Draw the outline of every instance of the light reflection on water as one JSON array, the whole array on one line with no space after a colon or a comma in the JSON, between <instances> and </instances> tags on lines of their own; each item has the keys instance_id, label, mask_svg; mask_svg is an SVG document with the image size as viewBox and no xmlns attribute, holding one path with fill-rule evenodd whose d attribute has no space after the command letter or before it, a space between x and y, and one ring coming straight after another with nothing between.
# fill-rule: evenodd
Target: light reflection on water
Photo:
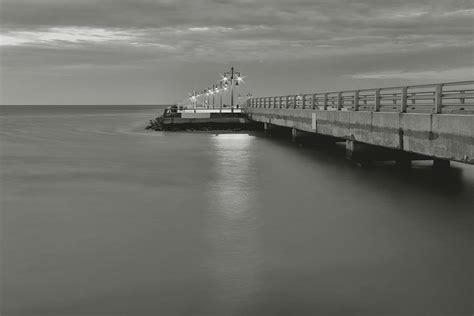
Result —
<instances>
[{"instance_id":1,"label":"light reflection on water","mask_svg":"<svg viewBox=\"0 0 474 316\"><path fill-rule=\"evenodd\" d=\"M212 254L210 258L210 271L213 279L215 294L219 303L216 309L224 314L230 311L238 311L240 306L249 304L260 289L260 281L258 275L261 268L261 251L257 233L260 222L258 211L255 206L257 202L255 162L255 137L244 134L220 134L212 138L214 161L212 168L214 173L214 180L209 184L207 193L210 204L209 215L209 236L212 246Z\"/></svg>"}]
</instances>

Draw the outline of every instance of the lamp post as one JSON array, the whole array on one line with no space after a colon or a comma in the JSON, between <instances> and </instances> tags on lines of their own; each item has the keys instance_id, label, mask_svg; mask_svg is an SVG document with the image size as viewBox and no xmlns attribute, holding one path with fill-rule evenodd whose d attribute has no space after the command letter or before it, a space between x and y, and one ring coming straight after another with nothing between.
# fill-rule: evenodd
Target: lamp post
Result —
<instances>
[{"instance_id":1,"label":"lamp post","mask_svg":"<svg viewBox=\"0 0 474 316\"><path fill-rule=\"evenodd\" d=\"M209 108L210 104L210 89L209 87L206 91L208 92L206 92L207 96L207 106L205 107Z\"/></svg>"},{"instance_id":2,"label":"lamp post","mask_svg":"<svg viewBox=\"0 0 474 316\"><path fill-rule=\"evenodd\" d=\"M220 93L219 87L217 83L215 86L214 84L214 94L216 95ZM214 108L216 107L214 103L213 109Z\"/></svg>"},{"instance_id":3,"label":"lamp post","mask_svg":"<svg viewBox=\"0 0 474 316\"><path fill-rule=\"evenodd\" d=\"M220 95L220 110L222 111L223 94L223 84L221 80L220 85L220 89L219 87Z\"/></svg>"},{"instance_id":4,"label":"lamp post","mask_svg":"<svg viewBox=\"0 0 474 316\"><path fill-rule=\"evenodd\" d=\"M215 108L215 92L216 94L215 88L216 90L216 85L213 85L212 88L211 93L212 95L213 109Z\"/></svg>"},{"instance_id":5,"label":"lamp post","mask_svg":"<svg viewBox=\"0 0 474 316\"><path fill-rule=\"evenodd\" d=\"M235 71L233 66L232 68L231 66L231 70L230 72L226 72L225 71L223 80L225 85L228 82L230 82L231 90L231 110L233 113L234 107L234 80L237 87L242 79L240 72Z\"/></svg>"},{"instance_id":6,"label":"lamp post","mask_svg":"<svg viewBox=\"0 0 474 316\"><path fill-rule=\"evenodd\" d=\"M193 106L194 112L196 112L196 108L197 98L198 97L195 90L194 92L193 90L193 93L191 97L192 104Z\"/></svg>"},{"instance_id":7,"label":"lamp post","mask_svg":"<svg viewBox=\"0 0 474 316\"><path fill-rule=\"evenodd\" d=\"M227 91L230 83L231 95L231 111L234 112L234 86L239 86L243 79L240 72L236 71L232 66L230 71L224 73L224 75L218 84L215 84L208 88L203 90L200 94L196 94L196 90L191 98L193 103L194 110L196 111L198 106L199 98L202 97L202 108L210 108L211 94L212 96L212 108L215 109L216 105L216 94L219 94L219 104L220 112L222 112L223 104L223 94ZM241 96L239 93L237 108L241 107Z\"/></svg>"}]
</instances>

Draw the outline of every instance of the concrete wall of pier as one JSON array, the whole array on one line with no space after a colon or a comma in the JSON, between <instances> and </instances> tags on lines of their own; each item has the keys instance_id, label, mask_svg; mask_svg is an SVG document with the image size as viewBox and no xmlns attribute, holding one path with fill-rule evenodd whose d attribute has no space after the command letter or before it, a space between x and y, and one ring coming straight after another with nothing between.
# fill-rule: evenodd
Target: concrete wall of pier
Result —
<instances>
[{"instance_id":1,"label":"concrete wall of pier","mask_svg":"<svg viewBox=\"0 0 474 316\"><path fill-rule=\"evenodd\" d=\"M452 160L474 164L474 115L415 113L407 113L351 111L341 111L310 109L296 109L260 108L248 107L246 111L250 120L286 127L294 128L298 130L384 147L427 156L440 159Z\"/></svg>"}]
</instances>

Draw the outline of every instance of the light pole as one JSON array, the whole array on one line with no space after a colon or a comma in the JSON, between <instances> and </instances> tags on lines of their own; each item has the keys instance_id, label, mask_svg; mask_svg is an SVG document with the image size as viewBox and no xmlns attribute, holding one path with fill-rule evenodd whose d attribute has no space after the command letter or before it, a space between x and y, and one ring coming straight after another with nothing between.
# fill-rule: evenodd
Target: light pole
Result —
<instances>
[{"instance_id":1,"label":"light pole","mask_svg":"<svg viewBox=\"0 0 474 316\"><path fill-rule=\"evenodd\" d=\"M214 109L216 106L216 94L219 94L219 104L220 112L222 112L223 104L223 95L228 89L230 83L231 95L231 111L234 112L234 86L239 86L243 80L240 72L236 71L233 66L229 72L225 72L224 75L218 84L212 85L212 88L208 88L203 90L200 94L196 94L195 90L192 98L194 110L196 111L198 106L199 98L202 97L202 108L210 108L210 99L212 94L212 108ZM237 108L241 107L241 96L239 93Z\"/></svg>"},{"instance_id":2,"label":"light pole","mask_svg":"<svg viewBox=\"0 0 474 316\"><path fill-rule=\"evenodd\" d=\"M220 85L220 111L222 111L223 94L223 84L221 80Z\"/></svg>"},{"instance_id":3,"label":"light pole","mask_svg":"<svg viewBox=\"0 0 474 316\"><path fill-rule=\"evenodd\" d=\"M210 90L208 87L207 91L206 95L207 93L207 106L205 107L209 108L210 100Z\"/></svg>"},{"instance_id":4,"label":"light pole","mask_svg":"<svg viewBox=\"0 0 474 316\"><path fill-rule=\"evenodd\" d=\"M214 94L216 95L220 93L219 87L217 83L215 86L214 84ZM214 107L215 109L215 104Z\"/></svg>"},{"instance_id":5,"label":"light pole","mask_svg":"<svg viewBox=\"0 0 474 316\"><path fill-rule=\"evenodd\" d=\"M230 81L231 89L231 110L233 113L234 107L234 80L237 87L242 79L240 72L235 71L233 66L232 68L231 66L231 70L230 72L226 72L225 71L223 81L224 79L224 84L227 84L228 81Z\"/></svg>"},{"instance_id":6,"label":"light pole","mask_svg":"<svg viewBox=\"0 0 474 316\"><path fill-rule=\"evenodd\" d=\"M215 108L215 91L216 87L214 84L212 87L211 93L212 95L213 109Z\"/></svg>"},{"instance_id":7,"label":"light pole","mask_svg":"<svg viewBox=\"0 0 474 316\"><path fill-rule=\"evenodd\" d=\"M191 97L192 104L193 106L194 112L196 112L196 110L197 96L196 91L194 91Z\"/></svg>"}]
</instances>

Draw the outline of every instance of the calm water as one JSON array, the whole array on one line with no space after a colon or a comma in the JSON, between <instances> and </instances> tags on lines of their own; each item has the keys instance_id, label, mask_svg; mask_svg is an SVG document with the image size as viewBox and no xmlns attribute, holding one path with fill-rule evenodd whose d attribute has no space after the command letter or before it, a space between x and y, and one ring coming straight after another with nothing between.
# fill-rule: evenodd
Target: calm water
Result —
<instances>
[{"instance_id":1,"label":"calm water","mask_svg":"<svg viewBox=\"0 0 474 316\"><path fill-rule=\"evenodd\" d=\"M400 172L389 165L367 170L359 169L346 161L337 149L302 148L288 141L262 136L146 132L143 127L156 111L146 107L78 107L74 108L40 107L5 108L0 109L1 243L1 315L383 315L471 315L474 311L474 167L457 164L447 173L436 173L423 164L408 172Z\"/></svg>"}]
</instances>

